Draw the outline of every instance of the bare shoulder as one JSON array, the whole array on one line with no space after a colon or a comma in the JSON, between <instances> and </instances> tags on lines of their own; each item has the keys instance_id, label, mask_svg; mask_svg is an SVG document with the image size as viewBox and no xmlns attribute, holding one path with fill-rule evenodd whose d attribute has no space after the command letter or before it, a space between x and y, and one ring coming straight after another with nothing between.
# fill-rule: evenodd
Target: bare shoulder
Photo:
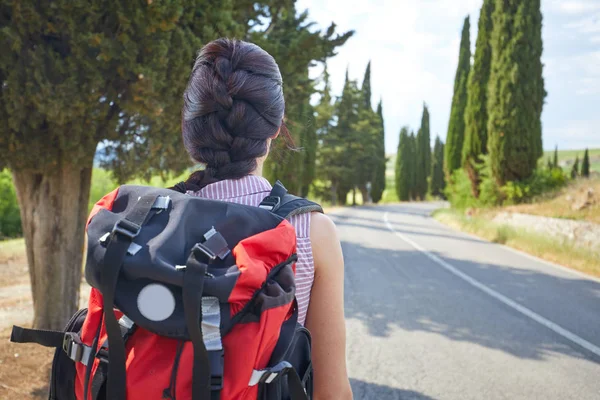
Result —
<instances>
[{"instance_id":1,"label":"bare shoulder","mask_svg":"<svg viewBox=\"0 0 600 400\"><path fill-rule=\"evenodd\" d=\"M341 246L336 227L331 218L324 214L318 213L313 213L311 217L310 236L316 270L320 276L325 272L336 271L343 267L343 258Z\"/></svg>"},{"instance_id":2,"label":"bare shoulder","mask_svg":"<svg viewBox=\"0 0 600 400\"><path fill-rule=\"evenodd\" d=\"M315 212L311 213L311 218L310 233L311 239L322 239L330 237L334 234L337 240L337 234L336 227L334 223L329 216L322 213Z\"/></svg>"}]
</instances>

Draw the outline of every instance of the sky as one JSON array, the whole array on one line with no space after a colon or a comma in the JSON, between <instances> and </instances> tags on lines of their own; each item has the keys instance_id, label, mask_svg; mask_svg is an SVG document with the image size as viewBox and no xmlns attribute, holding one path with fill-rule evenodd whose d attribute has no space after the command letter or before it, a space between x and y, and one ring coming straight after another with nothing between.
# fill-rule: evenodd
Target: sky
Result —
<instances>
[{"instance_id":1,"label":"sky","mask_svg":"<svg viewBox=\"0 0 600 400\"><path fill-rule=\"evenodd\" d=\"M350 78L361 82L367 62L372 60L372 80L373 106L382 98L386 133L386 153L396 153L400 128L406 124L416 131L420 123L423 103L427 103L431 117L432 142L437 134L445 141L459 50L460 34L465 16L470 15L472 53L475 46L478 18L482 0L298 0L297 5L300 12L308 8L310 19L325 29L333 20L340 31L355 30L355 34L328 63L334 95L339 95L343 86L345 72L348 67ZM559 149L600 148L600 0L542 0L544 50L543 55L545 87L548 93L542 116L544 148L549 150L558 145ZM316 68L312 73L316 76L321 72Z\"/></svg>"}]
</instances>

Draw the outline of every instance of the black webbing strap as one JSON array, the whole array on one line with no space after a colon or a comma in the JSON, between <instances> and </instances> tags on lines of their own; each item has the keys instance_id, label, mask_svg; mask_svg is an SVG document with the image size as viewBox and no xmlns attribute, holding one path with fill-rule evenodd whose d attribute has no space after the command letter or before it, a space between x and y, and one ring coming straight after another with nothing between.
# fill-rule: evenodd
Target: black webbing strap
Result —
<instances>
[{"instance_id":1,"label":"black webbing strap","mask_svg":"<svg viewBox=\"0 0 600 400\"><path fill-rule=\"evenodd\" d=\"M192 376L192 400L200 400L213 399L211 392L211 373L209 356L205 346L201 327L202 313L201 300L205 276L207 269L207 264L198 261L200 249L195 248L191 253L186 263L185 273L183 282L182 293L185 320L188 331L193 347L194 358Z\"/></svg>"},{"instance_id":2,"label":"black webbing strap","mask_svg":"<svg viewBox=\"0 0 600 400\"><path fill-rule=\"evenodd\" d=\"M103 303L105 318L105 327L108 341L110 345L108 373L107 380L107 398L113 400L126 400L126 359L124 342L118 322L114 314L114 300L119 273L130 245L135 237L139 234L141 227L148 218L152 212L152 207L156 199L156 195L147 195L140 198L137 203L124 219L118 221L113 230L105 255L101 279L101 292L103 296Z\"/></svg>"},{"instance_id":3,"label":"black webbing strap","mask_svg":"<svg viewBox=\"0 0 600 400\"><path fill-rule=\"evenodd\" d=\"M287 219L295 215L316 212L324 213L321 206L307 199L288 194L287 190L280 181L277 181L268 196L264 198L259 207L267 210L283 218Z\"/></svg>"},{"instance_id":4,"label":"black webbing strap","mask_svg":"<svg viewBox=\"0 0 600 400\"><path fill-rule=\"evenodd\" d=\"M297 372L293 367L287 372L288 382L288 387L291 400L308 400L308 396L306 392L299 376Z\"/></svg>"},{"instance_id":5,"label":"black webbing strap","mask_svg":"<svg viewBox=\"0 0 600 400\"><path fill-rule=\"evenodd\" d=\"M65 335L64 331L43 330L23 328L18 326L13 326L10 341L14 343L35 343L47 347L54 347L58 348L62 347Z\"/></svg>"},{"instance_id":6,"label":"black webbing strap","mask_svg":"<svg viewBox=\"0 0 600 400\"><path fill-rule=\"evenodd\" d=\"M108 344L108 340L105 340L96 354L96 358L100 359L100 362L92 380L91 388L93 400L101 400L101 391L105 384L107 379L109 359L110 350ZM119 325L123 342L126 343L136 329L136 325L125 316L123 316L119 321Z\"/></svg>"}]
</instances>

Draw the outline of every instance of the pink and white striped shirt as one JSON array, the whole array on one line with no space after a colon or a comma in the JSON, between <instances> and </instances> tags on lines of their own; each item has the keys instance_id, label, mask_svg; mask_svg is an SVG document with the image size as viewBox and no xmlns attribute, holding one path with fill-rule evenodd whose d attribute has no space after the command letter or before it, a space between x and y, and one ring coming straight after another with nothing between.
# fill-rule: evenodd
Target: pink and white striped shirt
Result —
<instances>
[{"instance_id":1,"label":"pink and white striped shirt","mask_svg":"<svg viewBox=\"0 0 600 400\"><path fill-rule=\"evenodd\" d=\"M310 214L302 214L290 217L289 221L295 227L297 239L297 249L298 261L296 265L296 294L299 310L298 322L304 325L310 299L310 295L314 279L314 263L310 238ZM224 180L208 185L199 191L189 193L192 195L208 199L217 200L258 207L264 198L269 195L272 188L271 184L264 178L258 176L251 175L235 180Z\"/></svg>"}]
</instances>

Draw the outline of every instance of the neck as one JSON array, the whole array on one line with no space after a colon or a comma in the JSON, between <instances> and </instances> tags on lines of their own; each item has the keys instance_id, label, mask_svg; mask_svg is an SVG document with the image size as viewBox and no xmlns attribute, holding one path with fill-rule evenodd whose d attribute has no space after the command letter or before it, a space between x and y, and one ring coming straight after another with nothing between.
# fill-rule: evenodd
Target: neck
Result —
<instances>
[{"instance_id":1,"label":"neck","mask_svg":"<svg viewBox=\"0 0 600 400\"><path fill-rule=\"evenodd\" d=\"M257 160L257 166L255 170L251 172L251 175L259 176L262 177L263 175L263 167L266 156L265 156L258 159Z\"/></svg>"}]
</instances>

